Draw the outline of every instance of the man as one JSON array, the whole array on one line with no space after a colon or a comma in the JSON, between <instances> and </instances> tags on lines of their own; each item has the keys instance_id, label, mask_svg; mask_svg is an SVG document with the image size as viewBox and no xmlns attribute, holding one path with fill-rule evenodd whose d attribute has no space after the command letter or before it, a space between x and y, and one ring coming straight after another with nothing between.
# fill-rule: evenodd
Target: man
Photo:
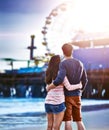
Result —
<instances>
[{"instance_id":1,"label":"man","mask_svg":"<svg viewBox=\"0 0 109 130\"><path fill-rule=\"evenodd\" d=\"M75 121L77 124L77 126L78 130L85 130L85 127L82 121L81 108L81 91L83 91L85 89L87 82L87 77L86 72L84 68L82 63L78 60L72 57L73 48L71 44L69 44L67 43L62 46L62 50L64 55L64 59L60 64L58 77L57 75L56 79L53 81L54 82L47 87L47 91L48 91L53 88L57 86L62 83L66 75L70 83L71 84L77 84L81 82L83 86L81 90L80 89L75 90L73 91L69 91L65 88L64 87L65 97L66 109L63 121L65 121L65 130L72 130L71 120Z\"/></svg>"}]
</instances>

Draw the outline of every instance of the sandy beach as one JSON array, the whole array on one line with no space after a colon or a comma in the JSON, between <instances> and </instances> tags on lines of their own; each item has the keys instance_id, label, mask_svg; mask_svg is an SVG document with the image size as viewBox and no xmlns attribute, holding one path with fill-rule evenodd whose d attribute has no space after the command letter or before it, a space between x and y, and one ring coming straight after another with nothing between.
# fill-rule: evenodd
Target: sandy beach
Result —
<instances>
[{"instance_id":1,"label":"sandy beach","mask_svg":"<svg viewBox=\"0 0 109 130\"><path fill-rule=\"evenodd\" d=\"M86 127L86 130L109 130L109 109L105 109L103 110L93 111L87 112L83 112L83 120ZM9 130L46 130L46 122L44 125L32 126L25 127L21 128L17 128L11 129ZM77 130L76 125L75 123L72 123L73 129L76 130ZM64 123L62 123L61 130L64 130Z\"/></svg>"}]
</instances>

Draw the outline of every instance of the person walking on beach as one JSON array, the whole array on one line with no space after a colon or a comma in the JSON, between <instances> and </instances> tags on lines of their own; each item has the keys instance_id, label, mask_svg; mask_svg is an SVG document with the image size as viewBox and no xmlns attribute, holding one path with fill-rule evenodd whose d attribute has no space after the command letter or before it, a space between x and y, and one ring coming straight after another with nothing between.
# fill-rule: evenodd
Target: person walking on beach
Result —
<instances>
[{"instance_id":1,"label":"person walking on beach","mask_svg":"<svg viewBox=\"0 0 109 130\"><path fill-rule=\"evenodd\" d=\"M72 91L76 89L81 89L83 84L79 83L76 85L70 85L68 80L67 77L65 77L62 83L55 88L50 90L47 94L46 98L45 99L45 110L47 114L47 118L48 122L47 126L47 130L60 130L60 127L64 116L65 108L66 110L65 104L64 87L65 86L69 91L72 90ZM53 81L56 77L58 73L60 60L60 56L58 55L56 55L52 57L51 58L49 62L48 67L46 71L46 76L45 80L47 85L48 85L53 82Z\"/></svg>"},{"instance_id":2,"label":"person walking on beach","mask_svg":"<svg viewBox=\"0 0 109 130\"><path fill-rule=\"evenodd\" d=\"M73 48L71 44L67 43L66 43L62 46L62 50L64 55L64 59L60 64L59 68L59 72L55 80L48 86L46 87L47 91L51 90L53 88L58 88L55 86L57 86L62 83L66 75L70 83L71 84L76 84L80 83L81 80L82 84L82 89L77 89L73 91L70 91L65 88L64 87L65 101L66 108L64 117L63 121L65 121L65 130L72 130L71 120L72 122L72 120L76 122L78 130L85 130L85 127L82 120L81 107L81 96L82 92L85 88L88 80L87 79L87 75L82 63L78 60L72 57Z\"/></svg>"}]
</instances>

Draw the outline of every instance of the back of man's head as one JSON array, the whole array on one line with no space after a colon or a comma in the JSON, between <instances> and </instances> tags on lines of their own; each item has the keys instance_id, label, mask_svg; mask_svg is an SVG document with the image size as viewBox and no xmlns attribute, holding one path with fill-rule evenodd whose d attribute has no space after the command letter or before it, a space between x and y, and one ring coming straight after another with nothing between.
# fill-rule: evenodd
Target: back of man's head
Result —
<instances>
[{"instance_id":1,"label":"back of man's head","mask_svg":"<svg viewBox=\"0 0 109 130\"><path fill-rule=\"evenodd\" d=\"M71 44L67 43L66 43L62 46L62 50L64 55L69 57L70 56L72 55L73 48Z\"/></svg>"}]
</instances>

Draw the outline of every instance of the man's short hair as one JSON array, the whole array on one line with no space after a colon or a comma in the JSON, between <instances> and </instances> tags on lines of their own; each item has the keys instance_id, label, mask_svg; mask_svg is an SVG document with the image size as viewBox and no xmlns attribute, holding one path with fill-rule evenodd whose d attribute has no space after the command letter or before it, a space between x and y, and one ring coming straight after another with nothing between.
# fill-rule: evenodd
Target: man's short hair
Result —
<instances>
[{"instance_id":1,"label":"man's short hair","mask_svg":"<svg viewBox=\"0 0 109 130\"><path fill-rule=\"evenodd\" d=\"M73 48L71 44L70 43L66 43L62 46L62 50L65 56L71 56L72 54Z\"/></svg>"}]
</instances>

